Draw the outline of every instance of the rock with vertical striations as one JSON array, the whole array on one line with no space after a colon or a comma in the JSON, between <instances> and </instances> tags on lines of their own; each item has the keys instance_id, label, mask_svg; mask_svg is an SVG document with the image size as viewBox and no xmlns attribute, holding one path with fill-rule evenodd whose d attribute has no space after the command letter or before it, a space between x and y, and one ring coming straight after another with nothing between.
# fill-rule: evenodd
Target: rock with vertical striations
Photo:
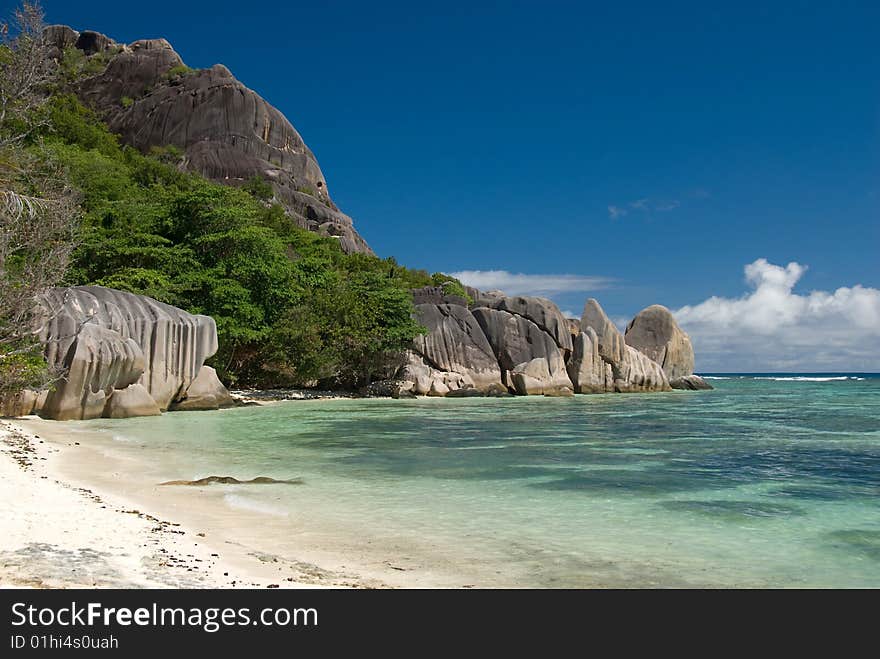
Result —
<instances>
[{"instance_id":1,"label":"rock with vertical striations","mask_svg":"<svg viewBox=\"0 0 880 659\"><path fill-rule=\"evenodd\" d=\"M590 339L595 335L595 352L611 369L611 382L606 381L606 391L625 393L667 391L671 389L668 379L660 365L627 344L617 327L612 323L596 300L591 298L586 302L580 325L581 335L591 330ZM585 355L587 346L583 345Z\"/></svg>"},{"instance_id":2,"label":"rock with vertical striations","mask_svg":"<svg viewBox=\"0 0 880 659\"><path fill-rule=\"evenodd\" d=\"M471 388L487 392L501 386L501 373L491 347L470 310L463 305L423 303L415 306L416 320L428 330L427 334L415 337L413 349L407 354L407 362L398 377L414 382L413 391L418 394L443 395L454 389Z\"/></svg>"},{"instance_id":3,"label":"rock with vertical striations","mask_svg":"<svg viewBox=\"0 0 880 659\"><path fill-rule=\"evenodd\" d=\"M66 48L74 47L80 35L77 31L65 25L51 25L45 27L43 33L44 39L49 48L48 57L52 59L60 60Z\"/></svg>"},{"instance_id":4,"label":"rock with vertical striations","mask_svg":"<svg viewBox=\"0 0 880 659\"><path fill-rule=\"evenodd\" d=\"M581 331L573 338L573 354L567 365L568 372L574 388L574 393L591 394L613 391L613 374L610 364L605 362L599 354L597 335L591 326Z\"/></svg>"},{"instance_id":5,"label":"rock with vertical striations","mask_svg":"<svg viewBox=\"0 0 880 659\"><path fill-rule=\"evenodd\" d=\"M191 314L144 296L97 286L52 289L41 303L42 322L39 333L49 365L65 374L36 409L43 417L61 420L97 418L106 415L118 417L155 413L186 397L190 388L202 372L204 361L217 351L216 325L210 317ZM210 383L216 395L228 394L218 381Z\"/></svg>"},{"instance_id":6,"label":"rock with vertical striations","mask_svg":"<svg viewBox=\"0 0 880 659\"><path fill-rule=\"evenodd\" d=\"M569 395L574 391L566 369L563 352L557 344L552 335L524 316L489 307L477 307L472 311L494 352L502 373L502 383L521 395Z\"/></svg>"}]
</instances>

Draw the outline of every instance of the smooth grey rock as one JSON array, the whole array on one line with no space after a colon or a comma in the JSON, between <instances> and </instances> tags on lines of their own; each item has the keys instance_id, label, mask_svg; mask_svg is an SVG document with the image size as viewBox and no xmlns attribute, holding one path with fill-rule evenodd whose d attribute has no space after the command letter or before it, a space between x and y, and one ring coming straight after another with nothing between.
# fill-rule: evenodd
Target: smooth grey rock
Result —
<instances>
[{"instance_id":1,"label":"smooth grey rock","mask_svg":"<svg viewBox=\"0 0 880 659\"><path fill-rule=\"evenodd\" d=\"M224 385L220 381L214 368L207 366L202 366L196 377L186 390L182 397L172 403L170 409L174 411L191 411L214 410L224 407L230 407L234 405L235 401Z\"/></svg>"},{"instance_id":2,"label":"smooth grey rock","mask_svg":"<svg viewBox=\"0 0 880 659\"><path fill-rule=\"evenodd\" d=\"M44 43L49 49L48 57L52 59L60 60L65 49L74 46L79 38L80 33L65 25L49 25L44 28L42 34Z\"/></svg>"},{"instance_id":3,"label":"smooth grey rock","mask_svg":"<svg viewBox=\"0 0 880 659\"><path fill-rule=\"evenodd\" d=\"M613 391L623 393L667 391L671 389L667 378L660 365L625 343L623 336L607 316L597 301L591 298L586 302L580 325L582 336L592 330L589 335L590 343L595 343L595 354L590 344L590 361L596 353L610 368L610 384L606 370L606 391ZM585 374L585 390L592 387L590 374ZM586 359L588 345L582 344L583 359ZM595 367L587 364L587 370Z\"/></svg>"},{"instance_id":4,"label":"smooth grey rock","mask_svg":"<svg viewBox=\"0 0 880 659\"><path fill-rule=\"evenodd\" d=\"M604 312L597 300L591 298L586 301L580 324L581 332L591 327L596 335L598 352L603 359L610 363L618 363L623 360L626 352L624 338L617 328Z\"/></svg>"},{"instance_id":5,"label":"smooth grey rock","mask_svg":"<svg viewBox=\"0 0 880 659\"><path fill-rule=\"evenodd\" d=\"M478 289L474 287L469 286L465 286L465 291L472 303L479 299L483 297L483 293Z\"/></svg>"},{"instance_id":6,"label":"smooth grey rock","mask_svg":"<svg viewBox=\"0 0 880 659\"><path fill-rule=\"evenodd\" d=\"M625 346L626 353L623 361L616 367L612 363L612 371L614 378L614 391L621 393L631 393L669 391L671 387L665 374L658 364L646 356L629 346Z\"/></svg>"},{"instance_id":7,"label":"smooth grey rock","mask_svg":"<svg viewBox=\"0 0 880 659\"><path fill-rule=\"evenodd\" d=\"M110 328L87 322L76 329L73 338L68 341L65 334L52 332L48 335L47 348L50 363L65 371L65 375L48 394L45 403L40 411L40 415L57 420L72 420L100 418L103 414L107 401L116 388L123 388L137 381L143 373L143 355L137 343ZM55 352L56 346L69 345L67 350ZM67 323L61 326L71 326Z\"/></svg>"},{"instance_id":8,"label":"smooth grey rock","mask_svg":"<svg viewBox=\"0 0 880 659\"><path fill-rule=\"evenodd\" d=\"M125 388L112 391L102 415L107 418L124 418L161 415L161 410L143 385L137 384L131 384Z\"/></svg>"},{"instance_id":9,"label":"smooth grey rock","mask_svg":"<svg viewBox=\"0 0 880 659\"><path fill-rule=\"evenodd\" d=\"M501 372L493 351L473 314L465 306L450 304L420 304L415 306L417 322L426 327L428 334L415 337L413 351L417 356L409 355L402 377L415 382L414 392L424 394L443 395L450 390L471 386L479 390L501 383Z\"/></svg>"},{"instance_id":10,"label":"smooth grey rock","mask_svg":"<svg viewBox=\"0 0 880 659\"><path fill-rule=\"evenodd\" d=\"M117 392L137 383L143 387L159 409L167 409L173 401L210 389L218 398L229 397L211 369L202 372L203 362L217 351L216 325L210 317L190 314L147 297L97 286L53 289L41 301L42 322L39 331L48 363L65 375L46 396L38 411L43 417L61 420L95 418L112 412L141 391L133 389L108 408L108 403ZM189 390L200 374L202 378L193 391Z\"/></svg>"},{"instance_id":11,"label":"smooth grey rock","mask_svg":"<svg viewBox=\"0 0 880 659\"><path fill-rule=\"evenodd\" d=\"M572 337L568 322L562 314L556 304L545 298L525 296L517 296L511 297L494 295L490 297L485 297L474 303L474 307L486 307L508 312L528 319L553 338L557 346L568 354L572 349Z\"/></svg>"},{"instance_id":12,"label":"smooth grey rock","mask_svg":"<svg viewBox=\"0 0 880 659\"><path fill-rule=\"evenodd\" d=\"M694 352L689 336L678 325L670 311L662 305L652 305L638 313L627 327L625 335L626 343L638 350L662 366L669 380L692 374L694 369Z\"/></svg>"},{"instance_id":13,"label":"smooth grey rock","mask_svg":"<svg viewBox=\"0 0 880 659\"><path fill-rule=\"evenodd\" d=\"M598 339L593 327L588 327L573 338L573 354L567 365L567 369L574 388L575 393L589 394L613 391L613 375L610 364L606 363L598 353Z\"/></svg>"},{"instance_id":14,"label":"smooth grey rock","mask_svg":"<svg viewBox=\"0 0 880 659\"><path fill-rule=\"evenodd\" d=\"M513 389L521 395L530 395L559 392L565 389L572 391L573 387L566 370L563 354L553 337L524 316L489 307L473 308L473 314L492 348L502 372L502 383Z\"/></svg>"}]
</instances>

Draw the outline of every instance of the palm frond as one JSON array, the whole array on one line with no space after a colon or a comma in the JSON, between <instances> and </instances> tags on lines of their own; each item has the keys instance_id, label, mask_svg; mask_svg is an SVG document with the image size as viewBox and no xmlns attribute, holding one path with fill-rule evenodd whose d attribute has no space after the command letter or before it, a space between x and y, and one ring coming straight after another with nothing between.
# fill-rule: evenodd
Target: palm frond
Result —
<instances>
[{"instance_id":1,"label":"palm frond","mask_svg":"<svg viewBox=\"0 0 880 659\"><path fill-rule=\"evenodd\" d=\"M47 200L17 193L9 190L0 190L0 212L5 215L10 215L16 219L26 215L32 218L47 207L49 203Z\"/></svg>"}]
</instances>

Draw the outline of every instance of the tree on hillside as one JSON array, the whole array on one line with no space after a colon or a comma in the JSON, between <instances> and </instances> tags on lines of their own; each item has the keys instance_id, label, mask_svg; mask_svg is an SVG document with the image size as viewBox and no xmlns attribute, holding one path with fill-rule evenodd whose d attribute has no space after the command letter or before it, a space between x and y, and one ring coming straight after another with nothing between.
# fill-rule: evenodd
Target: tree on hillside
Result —
<instances>
[{"instance_id":1,"label":"tree on hillside","mask_svg":"<svg viewBox=\"0 0 880 659\"><path fill-rule=\"evenodd\" d=\"M52 65L42 38L43 14L38 3L24 2L15 12L12 24L0 24L0 186L0 396L28 387L44 386L49 378L39 342L33 331L38 297L63 278L72 252L78 215L75 196L66 184L63 174L41 151L34 134L44 122L41 112L52 80Z\"/></svg>"},{"instance_id":2,"label":"tree on hillside","mask_svg":"<svg viewBox=\"0 0 880 659\"><path fill-rule=\"evenodd\" d=\"M3 130L0 134L0 149L23 143L33 133L46 123L45 118L39 117L39 111L47 102L47 88L55 79L57 66L49 56L49 50L43 39L44 15L39 2L24 2L15 10L11 21L0 23L0 126Z\"/></svg>"}]
</instances>

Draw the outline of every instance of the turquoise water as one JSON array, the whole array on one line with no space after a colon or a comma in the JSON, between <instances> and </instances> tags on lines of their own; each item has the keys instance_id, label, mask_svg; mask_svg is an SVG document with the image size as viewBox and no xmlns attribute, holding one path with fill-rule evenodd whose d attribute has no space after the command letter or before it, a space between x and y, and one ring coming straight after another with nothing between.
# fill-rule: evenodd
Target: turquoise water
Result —
<instances>
[{"instance_id":1,"label":"turquoise water","mask_svg":"<svg viewBox=\"0 0 880 659\"><path fill-rule=\"evenodd\" d=\"M297 538L315 526L374 547L402 564L429 566L435 556L449 570L458 565L479 585L552 586L880 586L880 376L773 376L715 376L715 391L553 398L291 401L264 408L243 408L215 413L175 413L156 418L86 422L81 427L106 433L116 450L153 463L151 479L197 478L209 475L302 477L304 486L227 486L221 504L250 514L281 537Z\"/></svg>"}]
</instances>

